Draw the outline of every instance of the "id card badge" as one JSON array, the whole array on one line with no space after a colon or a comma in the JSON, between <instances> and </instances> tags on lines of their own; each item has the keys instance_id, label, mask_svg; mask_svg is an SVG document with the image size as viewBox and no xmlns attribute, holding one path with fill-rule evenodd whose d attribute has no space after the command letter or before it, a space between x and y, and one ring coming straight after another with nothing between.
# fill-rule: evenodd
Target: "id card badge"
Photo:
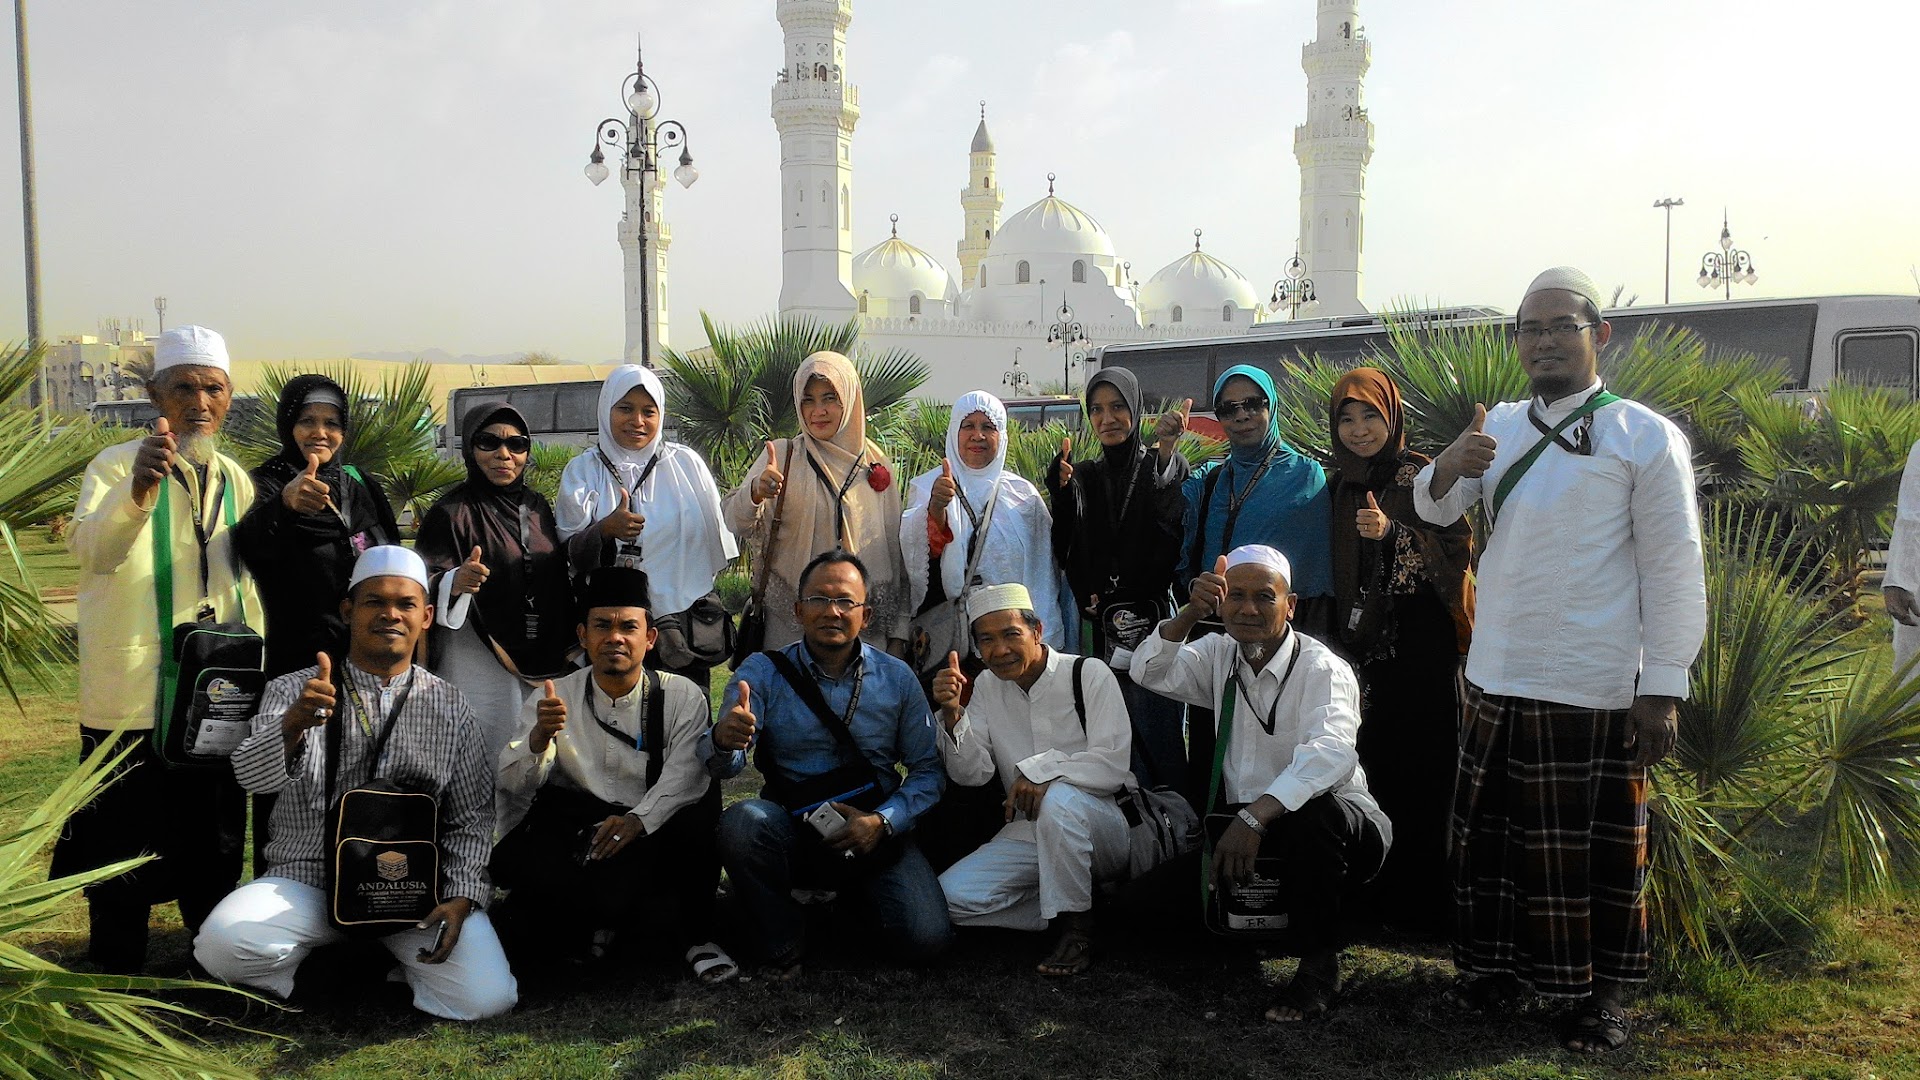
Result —
<instances>
[{"instance_id":1,"label":"id card badge","mask_svg":"<svg viewBox=\"0 0 1920 1080\"><path fill-rule=\"evenodd\" d=\"M197 610L196 621L203 624L214 624L216 620L216 610L210 601L203 601Z\"/></svg>"},{"instance_id":2,"label":"id card badge","mask_svg":"<svg viewBox=\"0 0 1920 1080\"><path fill-rule=\"evenodd\" d=\"M642 552L639 546L624 542L616 543L614 562L615 566L637 570L642 568Z\"/></svg>"}]
</instances>

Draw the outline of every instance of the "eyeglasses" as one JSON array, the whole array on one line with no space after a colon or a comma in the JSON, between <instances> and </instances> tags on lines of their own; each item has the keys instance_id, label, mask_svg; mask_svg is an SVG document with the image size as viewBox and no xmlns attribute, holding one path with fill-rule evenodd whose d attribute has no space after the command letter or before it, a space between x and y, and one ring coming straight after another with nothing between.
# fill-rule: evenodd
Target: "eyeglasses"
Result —
<instances>
[{"instance_id":1,"label":"eyeglasses","mask_svg":"<svg viewBox=\"0 0 1920 1080\"><path fill-rule=\"evenodd\" d=\"M1214 411L1217 417L1223 419L1232 419L1244 413L1255 413L1267 411L1270 403L1263 397L1256 396L1237 400L1221 400L1216 403Z\"/></svg>"},{"instance_id":2,"label":"eyeglasses","mask_svg":"<svg viewBox=\"0 0 1920 1080\"><path fill-rule=\"evenodd\" d=\"M1516 329L1515 334L1516 341L1523 344L1538 344L1550 338L1557 344L1569 344L1576 340L1582 332L1598 325L1597 323L1579 323L1539 327L1521 327Z\"/></svg>"},{"instance_id":3,"label":"eyeglasses","mask_svg":"<svg viewBox=\"0 0 1920 1080\"><path fill-rule=\"evenodd\" d=\"M870 606L865 602L845 597L831 597L815 595L805 597L801 600L802 604L812 611L821 612L831 609L836 614L848 614L857 609L862 609Z\"/></svg>"},{"instance_id":4,"label":"eyeglasses","mask_svg":"<svg viewBox=\"0 0 1920 1080\"><path fill-rule=\"evenodd\" d=\"M476 451L483 452L494 452L504 446L513 454L525 454L529 452L532 442L528 436L518 435L504 437L491 433L483 432L473 436L472 443Z\"/></svg>"}]
</instances>

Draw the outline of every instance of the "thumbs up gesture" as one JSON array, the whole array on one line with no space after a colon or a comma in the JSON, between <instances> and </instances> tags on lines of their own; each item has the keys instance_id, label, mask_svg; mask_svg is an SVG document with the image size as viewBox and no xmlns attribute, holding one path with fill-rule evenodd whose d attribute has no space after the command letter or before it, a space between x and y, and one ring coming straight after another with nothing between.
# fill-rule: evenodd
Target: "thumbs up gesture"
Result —
<instances>
[{"instance_id":1,"label":"thumbs up gesture","mask_svg":"<svg viewBox=\"0 0 1920 1080\"><path fill-rule=\"evenodd\" d=\"M467 558L456 570L451 590L454 595L468 595L477 593L489 577L490 572L482 560L482 548L475 546Z\"/></svg>"},{"instance_id":2,"label":"thumbs up gesture","mask_svg":"<svg viewBox=\"0 0 1920 1080\"><path fill-rule=\"evenodd\" d=\"M1179 439L1188 428L1192 399L1184 399L1178 410L1168 409L1157 418L1155 430L1159 456L1163 462L1170 460Z\"/></svg>"},{"instance_id":3,"label":"thumbs up gesture","mask_svg":"<svg viewBox=\"0 0 1920 1080\"><path fill-rule=\"evenodd\" d=\"M282 717L282 732L290 746L298 741L303 730L326 723L336 705L335 690L332 680L332 664L329 656L323 652L317 655L318 672L305 682L299 696Z\"/></svg>"},{"instance_id":4,"label":"thumbs up gesture","mask_svg":"<svg viewBox=\"0 0 1920 1080\"><path fill-rule=\"evenodd\" d=\"M943 458L941 475L932 484L929 500L929 510L930 516L943 519L947 508L959 491L953 475L950 460Z\"/></svg>"},{"instance_id":5,"label":"thumbs up gesture","mask_svg":"<svg viewBox=\"0 0 1920 1080\"><path fill-rule=\"evenodd\" d=\"M619 505L600 521L599 527L603 537L618 541L631 542L639 537L644 527L645 517L632 510L632 493L622 487L619 492Z\"/></svg>"},{"instance_id":6,"label":"thumbs up gesture","mask_svg":"<svg viewBox=\"0 0 1920 1080\"><path fill-rule=\"evenodd\" d=\"M1369 490L1365 496L1365 505L1356 511L1356 529L1363 538L1378 541L1386 535L1390 523L1388 518L1380 508L1373 493Z\"/></svg>"},{"instance_id":7,"label":"thumbs up gesture","mask_svg":"<svg viewBox=\"0 0 1920 1080\"><path fill-rule=\"evenodd\" d=\"M1062 437L1060 449L1049 470L1049 486L1056 492L1063 491L1073 482L1074 470L1070 460L1071 450L1071 437Z\"/></svg>"},{"instance_id":8,"label":"thumbs up gesture","mask_svg":"<svg viewBox=\"0 0 1920 1080\"><path fill-rule=\"evenodd\" d=\"M962 671L957 652L950 652L946 665L937 672L932 682L931 691L932 702L942 712L942 722L950 729L960 720L963 696L969 681Z\"/></svg>"},{"instance_id":9,"label":"thumbs up gesture","mask_svg":"<svg viewBox=\"0 0 1920 1080\"><path fill-rule=\"evenodd\" d=\"M282 489L282 502L291 511L301 514L315 514L331 506L330 487L317 477L320 460L317 454L307 454L307 469L297 475Z\"/></svg>"},{"instance_id":10,"label":"thumbs up gesture","mask_svg":"<svg viewBox=\"0 0 1920 1080\"><path fill-rule=\"evenodd\" d=\"M729 751L746 750L751 746L755 736L757 723L751 705L749 684L743 680L735 683L738 694L735 704L729 708L713 729L713 741L716 747Z\"/></svg>"},{"instance_id":11,"label":"thumbs up gesture","mask_svg":"<svg viewBox=\"0 0 1920 1080\"><path fill-rule=\"evenodd\" d=\"M567 717L566 704L557 694L553 679L544 681L544 695L536 704L536 721L529 737L529 749L534 754L544 754L554 738L565 729Z\"/></svg>"},{"instance_id":12,"label":"thumbs up gesture","mask_svg":"<svg viewBox=\"0 0 1920 1080\"><path fill-rule=\"evenodd\" d=\"M750 495L756 504L778 496L783 487L784 477L777 465L773 441L767 441L766 446L767 462L765 468L754 481L750 490Z\"/></svg>"},{"instance_id":13,"label":"thumbs up gesture","mask_svg":"<svg viewBox=\"0 0 1920 1080\"><path fill-rule=\"evenodd\" d=\"M164 416L155 420L152 434L143 440L137 454L133 473L132 494L135 502L144 507L149 504L154 492L172 470L177 443Z\"/></svg>"},{"instance_id":14,"label":"thumbs up gesture","mask_svg":"<svg viewBox=\"0 0 1920 1080\"><path fill-rule=\"evenodd\" d=\"M1459 478L1477 478L1483 476L1493 463L1497 447L1497 439L1485 433L1486 411L1484 404L1476 404L1474 417L1465 430L1436 458L1431 493L1434 497L1443 497Z\"/></svg>"},{"instance_id":15,"label":"thumbs up gesture","mask_svg":"<svg viewBox=\"0 0 1920 1080\"><path fill-rule=\"evenodd\" d=\"M1213 569L1209 572L1203 572L1195 577L1190 588L1190 603L1204 615L1211 615L1218 612L1225 599L1226 588L1225 575L1227 568L1225 554L1216 558Z\"/></svg>"}]
</instances>

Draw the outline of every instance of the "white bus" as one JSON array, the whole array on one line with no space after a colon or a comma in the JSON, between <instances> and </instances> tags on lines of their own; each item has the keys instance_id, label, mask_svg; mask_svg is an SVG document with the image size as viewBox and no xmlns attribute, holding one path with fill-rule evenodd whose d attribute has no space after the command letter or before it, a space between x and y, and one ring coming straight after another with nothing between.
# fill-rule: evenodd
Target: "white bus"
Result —
<instances>
[{"instance_id":1,"label":"white bus","mask_svg":"<svg viewBox=\"0 0 1920 1080\"><path fill-rule=\"evenodd\" d=\"M534 441L547 445L588 446L595 441L598 431L597 408L602 379L547 383L535 383L455 388L449 395L441 445L450 456L460 457L462 446L458 427L469 409L482 402L505 400L525 415ZM678 439L678 426L670 413L663 432L668 439Z\"/></svg>"},{"instance_id":2,"label":"white bus","mask_svg":"<svg viewBox=\"0 0 1920 1080\"><path fill-rule=\"evenodd\" d=\"M1920 296L1846 295L1791 299L1759 299L1608 309L1603 316L1613 325L1613 341L1626 342L1653 324L1687 328L1712 348L1749 352L1781 367L1791 391L1820 391L1836 380L1896 387L1912 397L1920 385ZM1344 318L1265 323L1233 336L1175 341L1117 343L1100 348L1096 362L1101 366L1127 366L1138 378L1143 399L1149 403L1193 397L1196 412L1210 410L1209 390L1221 372L1237 364L1255 365L1280 379L1304 357L1317 354L1324 360L1352 366L1391 349L1385 316L1367 315ZM1436 325L1490 324L1511 331L1512 317L1489 308L1454 308L1401 315Z\"/></svg>"}]
</instances>

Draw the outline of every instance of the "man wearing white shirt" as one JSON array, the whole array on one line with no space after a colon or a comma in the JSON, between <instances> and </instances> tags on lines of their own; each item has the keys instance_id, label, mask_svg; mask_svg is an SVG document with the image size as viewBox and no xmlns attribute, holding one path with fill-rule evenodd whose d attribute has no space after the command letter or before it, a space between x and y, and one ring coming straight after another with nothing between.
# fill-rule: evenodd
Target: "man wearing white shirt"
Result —
<instances>
[{"instance_id":1,"label":"man wearing white shirt","mask_svg":"<svg viewBox=\"0 0 1920 1080\"><path fill-rule=\"evenodd\" d=\"M1483 1009L1513 1000L1524 986L1543 996L1576 1000L1560 1027L1561 1042L1575 1052L1604 1053L1628 1041L1623 989L1648 977L1650 949L1643 895L1647 869L1647 774L1676 741L1678 702L1688 694L1688 670L1703 640L1706 618L1702 546L1689 445L1675 424L1638 403L1608 395L1597 377L1597 356L1611 334L1592 280L1574 268L1546 270L1531 283L1517 315L1516 344L1533 397L1486 410L1414 482L1416 510L1437 525L1455 522L1474 502L1484 502L1494 527L1479 566L1476 630L1466 668L1468 695L1452 825L1457 917L1453 959L1462 976L1448 998L1466 1008Z\"/></svg>"},{"instance_id":2,"label":"man wearing white shirt","mask_svg":"<svg viewBox=\"0 0 1920 1080\"><path fill-rule=\"evenodd\" d=\"M939 879L953 923L1039 931L1058 920L1061 934L1054 950L1037 968L1044 975L1074 975L1085 971L1091 960L1094 882L1125 875L1129 854L1128 821L1113 797L1130 782L1131 734L1125 703L1111 671L1098 660L1059 653L1044 644L1042 624L1025 585L1007 583L975 591L967 603L974 643L993 678L980 680L966 706L961 699L968 683L954 654L933 680L932 697L942 726L938 745L952 783L978 787L998 775L1007 792L1003 827L990 841L948 869Z\"/></svg>"},{"instance_id":3,"label":"man wearing white shirt","mask_svg":"<svg viewBox=\"0 0 1920 1080\"><path fill-rule=\"evenodd\" d=\"M1213 739L1194 732L1196 755L1203 744L1213 747L1217 785L1210 785L1206 808L1231 812L1235 818L1214 846L1213 887L1248 879L1257 857L1280 858L1287 868L1282 884L1292 947L1302 957L1294 980L1264 1015L1270 1022L1294 1022L1323 1016L1339 987L1342 894L1377 874L1392 840L1392 826L1368 791L1355 745L1360 724L1358 683L1350 667L1323 644L1291 628L1297 598L1291 591L1288 559L1272 547L1247 544L1217 558L1213 570L1194 577L1188 603L1135 650L1130 674L1141 687L1223 716ZM1217 612L1227 632L1182 644L1195 625Z\"/></svg>"},{"instance_id":4,"label":"man wearing white shirt","mask_svg":"<svg viewBox=\"0 0 1920 1080\"><path fill-rule=\"evenodd\" d=\"M696 751L710 718L704 690L682 676L641 666L656 636L650 623L647 575L638 569L603 565L581 578L579 637L592 666L545 683L544 692L522 715L526 733L500 753L498 779L502 838L493 855L493 875L513 892L502 921L508 946L551 948L556 933L575 937L572 945L599 959L619 930L642 930L642 919L664 909L672 928L633 935L644 940L672 939L697 978L713 984L738 973L730 956L710 939L719 861L714 835L720 808L719 790Z\"/></svg>"}]
</instances>

